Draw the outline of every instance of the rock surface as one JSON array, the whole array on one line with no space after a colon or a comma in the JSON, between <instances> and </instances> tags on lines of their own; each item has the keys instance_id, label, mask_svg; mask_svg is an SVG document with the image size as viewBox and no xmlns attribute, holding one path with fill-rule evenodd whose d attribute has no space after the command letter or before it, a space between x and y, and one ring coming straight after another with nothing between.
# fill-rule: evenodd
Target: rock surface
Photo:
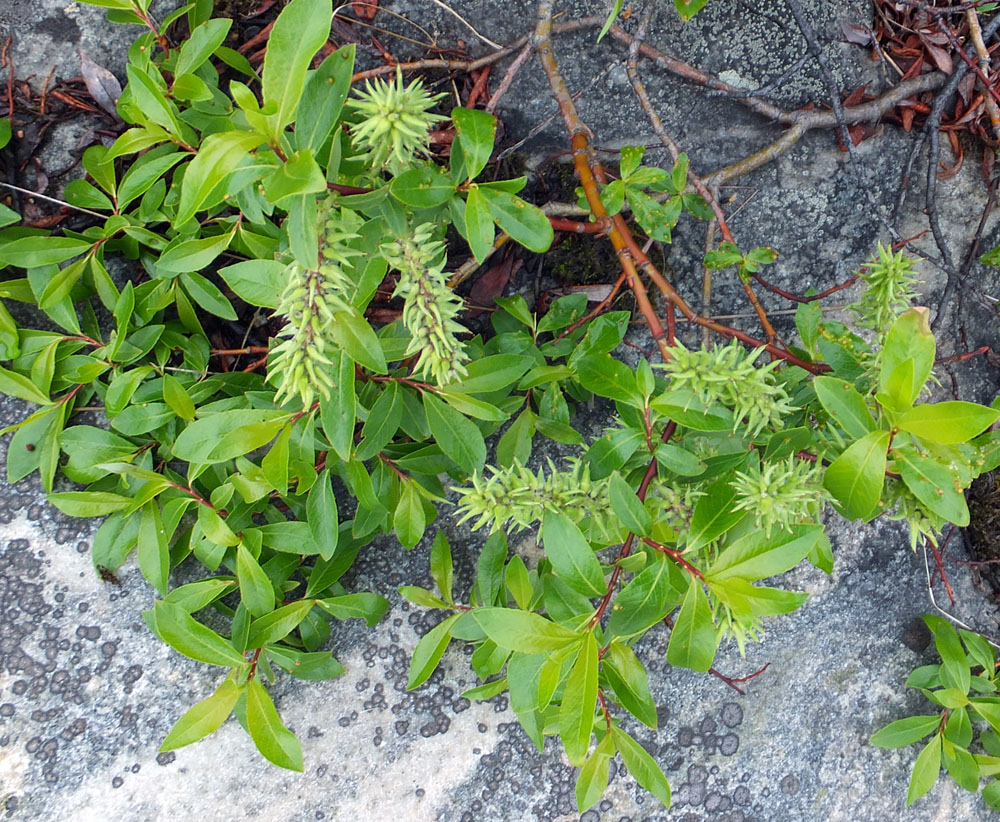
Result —
<instances>
[{"instance_id":1,"label":"rock surface","mask_svg":"<svg viewBox=\"0 0 1000 822\"><path fill-rule=\"evenodd\" d=\"M734 650L720 655L716 666L730 676L743 677L771 663L739 696L716 679L668 667L663 658L667 636L653 632L638 651L648 664L661 730L629 727L665 768L674 790L674 806L665 812L617 766L605 801L579 818L573 797L574 771L552 744L538 755L501 698L472 704L460 694L476 682L464 653L454 645L427 685L410 694L405 689L410 651L437 618L398 600L397 585L428 583L428 540L409 553L387 539L359 558L351 587L388 594L395 606L377 629L345 624L331 644L348 674L330 683L279 680L274 693L283 717L303 740L306 773L287 773L265 764L234 720L197 746L159 755L156 748L180 713L215 687L219 672L179 656L148 634L139 614L154 598L134 565L106 582L95 576L88 554L92 523L66 518L46 504L37 484L28 479L14 487L0 485L0 819L147 819L374 820L391 817L423 822L515 820L603 822L845 820L986 820L984 803L942 779L925 799L906 810L906 786L916 747L887 752L867 744L869 734L920 705L902 684L910 669L933 660L918 614L930 610L923 558L910 552L904 530L890 522L850 528L830 514L837 568L830 577L808 567L795 570L783 582L812 595L800 612L768 622L768 636L742 659ZM813 133L781 160L739 181L731 226L742 242L771 244L783 254L769 274L795 291L837 283L868 257L882 229L860 194L865 185L880 204L891 204L908 138L888 127L858 148L866 179L860 184L829 133ZM665 8L649 40L708 70L736 72L751 84L767 83L796 62L804 47L781 2L770 0L735 10L718 1L685 28ZM75 48L97 55L119 75L130 32L103 22L100 12L54 0L14 0L4 26L13 36L17 74L76 73ZM704 172L778 136L778 129L727 101L705 95L643 68L668 126ZM612 68L585 95L580 107L600 146L651 141L620 68ZM837 43L842 19L865 20L868 3L806 3L843 88L879 78L862 51ZM501 107L509 139L519 139L554 111L540 69L529 62ZM530 30L535 10L532 0L468 0L455 6L488 37L505 39ZM985 195L973 162L941 190L942 219L955 243L971 234ZM571 87L582 88L625 52L614 44L593 46L593 31L556 41ZM445 45L462 38L481 51L474 37L436 4L401 0L382 4L417 21ZM700 232L688 229L669 251L682 289L698 294ZM991 609L960 566L952 566L960 616L977 627L988 628ZM470 580L482 538L442 520L456 554L458 585ZM778 96L785 105L823 100L824 89L810 63ZM965 394L989 401L997 392L996 377L977 364L956 373ZM527 143L529 165L566 146L561 126L555 122ZM570 17L605 11L605 1L556 3ZM719 283L713 308L720 313L737 304L734 284ZM925 227L917 190L903 225L914 235ZM0 401L0 426L22 418L25 407L8 398ZM929 293L942 286L925 265ZM992 325L970 347L991 341Z\"/></svg>"}]
</instances>

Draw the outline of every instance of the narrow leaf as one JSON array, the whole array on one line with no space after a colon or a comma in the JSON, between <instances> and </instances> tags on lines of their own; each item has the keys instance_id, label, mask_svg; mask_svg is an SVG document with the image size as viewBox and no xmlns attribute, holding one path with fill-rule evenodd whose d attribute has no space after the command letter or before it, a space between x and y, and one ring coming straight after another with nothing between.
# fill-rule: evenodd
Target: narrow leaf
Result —
<instances>
[{"instance_id":1,"label":"narrow leaf","mask_svg":"<svg viewBox=\"0 0 1000 822\"><path fill-rule=\"evenodd\" d=\"M712 616L712 610L700 581L693 577L670 635L667 654L668 662L672 665L689 668L699 672L707 672L712 665L719 640Z\"/></svg>"},{"instance_id":2,"label":"narrow leaf","mask_svg":"<svg viewBox=\"0 0 1000 822\"><path fill-rule=\"evenodd\" d=\"M304 765L301 744L296 736L283 725L270 696L258 678L250 680L247 694L246 711L247 725L253 741L263 756L276 765L294 771L304 771Z\"/></svg>"}]
</instances>

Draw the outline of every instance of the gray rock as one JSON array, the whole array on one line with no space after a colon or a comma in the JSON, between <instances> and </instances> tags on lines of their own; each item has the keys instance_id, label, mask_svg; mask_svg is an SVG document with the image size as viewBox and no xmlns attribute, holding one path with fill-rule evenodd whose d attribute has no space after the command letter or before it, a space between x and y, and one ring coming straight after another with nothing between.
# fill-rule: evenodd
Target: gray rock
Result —
<instances>
[{"instance_id":1,"label":"gray rock","mask_svg":"<svg viewBox=\"0 0 1000 822\"><path fill-rule=\"evenodd\" d=\"M154 639L140 620L154 596L132 564L105 582L94 573L87 552L94 524L65 517L48 506L35 481L0 488L0 805L12 819L202 819L375 820L388 816L426 821L575 820L574 771L553 744L537 754L502 698L472 704L460 694L476 683L463 648L452 646L428 684L410 694L405 689L410 652L438 618L400 601L393 591L400 583L427 580L428 540L409 554L389 539L365 550L349 584L390 595L394 608L373 631L351 624L338 629L331 645L349 672L331 683L305 683L281 678L273 690L282 715L303 741L307 772L295 775L267 765L234 720L196 746L160 755L157 746L186 707L213 691L220 672L181 657ZM902 687L909 670L934 658L915 620L929 608L923 559L912 554L899 525L850 526L830 515L837 567L830 577L806 566L788 574L782 584L812 594L800 612L767 622L768 635L743 658L733 649L721 653L716 666L728 676L743 677L771 663L739 696L716 679L667 666L665 634L654 631L641 642L662 724L658 732L625 723L667 771L675 792L674 808L665 812L615 764L607 798L582 817L587 822L675 820L973 820L989 818L984 804L943 778L920 804L905 810L906 786L917 748L884 751L867 744L871 732L919 707L920 698ZM793 290L833 285L862 263L883 231L861 195L865 186L882 205L890 205L909 138L888 127L858 148L866 176L859 182L829 133L813 133L781 160L738 182L732 226L742 244L771 244L783 255L767 274ZM755 5L715 3L685 27L664 11L649 38L699 66L754 85L768 82L792 65L805 48L780 2L769 0ZM2 25L14 35L17 74L77 73L77 46L118 72L132 31L104 24L98 10L44 0L17 3ZM711 98L643 66L666 122L701 171L710 170L774 139L780 130L727 100ZM649 141L648 127L615 68L586 92L580 108L601 146ZM807 4L841 84L847 89L880 76L860 51L838 43L841 19L865 19L867 2ZM541 70L533 62L526 65L500 109L511 140L519 139L554 111ZM941 188L940 205L950 239L964 242L974 228L985 194L972 162ZM531 29L534 1L469 0L455 6L488 37L504 39ZM595 46L592 32L556 40L571 87L579 90L625 52L615 44ZM437 6L409 1L384 4L422 24L440 43L477 40ZM685 294L699 294L701 231L690 226L679 231L669 259ZM470 582L482 537L445 520L461 584ZM986 628L991 607L956 565L957 616ZM779 93L786 106L824 100L824 88L811 64ZM996 375L976 363L955 373L964 392L988 401L997 391ZM526 145L532 167L567 144L558 121ZM738 286L719 276L713 311L742 310ZM905 235L926 227L917 187L904 220ZM570 17L605 11L605 1L560 3ZM20 419L26 410L14 400L1 401L0 424ZM996 328L980 321L969 346L992 341ZM942 285L927 264L929 301ZM605 420L599 412L577 424L592 428ZM977 281L987 291L995 285L981 269ZM764 294L768 308L786 306Z\"/></svg>"}]
</instances>

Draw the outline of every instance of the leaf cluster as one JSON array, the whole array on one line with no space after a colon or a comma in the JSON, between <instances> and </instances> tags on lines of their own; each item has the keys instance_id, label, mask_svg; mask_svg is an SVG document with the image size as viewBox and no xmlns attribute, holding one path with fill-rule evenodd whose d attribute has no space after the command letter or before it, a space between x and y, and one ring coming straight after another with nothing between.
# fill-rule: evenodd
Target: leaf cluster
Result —
<instances>
[{"instance_id":1,"label":"leaf cluster","mask_svg":"<svg viewBox=\"0 0 1000 822\"><path fill-rule=\"evenodd\" d=\"M267 689L279 670L306 680L328 679L344 671L327 647L332 619L377 623L390 606L382 592L347 589L354 558L384 534L413 549L452 500L464 520L489 529L470 591L455 592L452 547L438 529L429 555L436 591L405 584L399 594L444 616L413 652L409 688L426 683L453 640L472 645L471 663L482 683L465 695L484 700L505 691L524 730L539 748L556 736L580 771L576 796L581 812L601 799L615 755L642 786L668 805L671 791L661 768L624 728L628 717L655 729L656 713L646 669L632 647L648 632L669 627L666 662L706 673L727 638L740 647L760 636L766 619L800 608L807 595L768 582L806 560L829 573L834 557L821 520L828 499L847 518L904 517L916 540L969 520L962 491L976 474L1000 464L1000 449L989 429L1000 413L968 402L918 403L936 356L924 309L902 310L909 268L902 258L881 261L900 275L870 278L880 334L874 348L811 302L798 310L799 361L830 370L821 377L733 344L700 351L674 344L668 362L627 364L616 356L630 324L625 310L589 315L583 293L562 297L539 317L521 296L497 298L488 337L468 332L446 274L448 226L484 261L502 233L533 252L546 251L554 234L545 213L519 196L526 179L485 181L498 123L486 112L463 108L440 114L420 81L395 79L352 90L353 45L313 62L329 33L330 0L291 0L274 23L261 76L225 44L231 21L211 18L203 3L178 9L163 25L185 18L190 34L178 48L167 47L141 0L98 0L113 19L147 26L132 48L119 110L129 127L110 148L92 147L82 157L87 176L66 188L71 203L104 215L100 223L56 236L18 225L18 214L0 209L0 355L0 391L38 407L9 429L8 481L38 472L53 505L71 516L104 517L93 544L94 566L114 571L133 555L158 598L144 614L149 630L184 656L225 669L218 689L179 718L163 749L194 743L235 715L265 757L284 768L303 769L302 745L282 722ZM712 210L687 187L688 159L682 155L671 171L642 165L643 149L626 147L615 179L600 194L610 214L626 209L649 238L667 242L683 214L709 219ZM210 329L261 312L285 318L263 361L244 371L220 370ZM704 262L745 279L776 258L774 250L722 244ZM589 443L572 424L577 405L597 400L615 411L613 421ZM404 307L391 323L370 320L372 301L388 274ZM533 568L507 544L509 532L534 530L543 553ZM34 304L47 318L46 329L18 326L2 300ZM428 156L428 129L448 125L455 133L447 164ZM539 467L536 435L562 445L571 457ZM77 422L79 408L102 406L108 427ZM201 578L171 587L181 564ZM676 1L686 20L705 3ZM9 123L0 120L0 149L9 138ZM131 267L124 279L111 259Z\"/></svg>"},{"instance_id":2,"label":"leaf cluster","mask_svg":"<svg viewBox=\"0 0 1000 822\"><path fill-rule=\"evenodd\" d=\"M982 790L982 798L993 810L1000 810L1000 782L994 778L1000 773L1000 701L998 690L995 647L983 636L963 628L957 631L947 620L935 615L924 615L923 619L932 632L941 664L917 667L906 680L906 687L919 689L939 710L936 714L911 716L894 721L871 737L871 743L884 748L904 747L929 737L914 762L907 797L907 805L914 803L931 789L937 780L942 767L960 787L973 793L979 793L982 780L988 780Z\"/></svg>"}]
</instances>

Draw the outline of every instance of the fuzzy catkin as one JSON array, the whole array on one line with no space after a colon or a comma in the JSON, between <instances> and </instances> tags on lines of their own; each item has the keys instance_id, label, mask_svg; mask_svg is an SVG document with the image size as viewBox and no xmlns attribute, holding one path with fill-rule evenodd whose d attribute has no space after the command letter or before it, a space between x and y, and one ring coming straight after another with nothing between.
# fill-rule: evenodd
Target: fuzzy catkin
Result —
<instances>
[{"instance_id":1,"label":"fuzzy catkin","mask_svg":"<svg viewBox=\"0 0 1000 822\"><path fill-rule=\"evenodd\" d=\"M292 261L285 269L286 284L276 313L287 315L287 321L278 336L284 338L271 352L269 379L277 383L276 404L298 397L304 408L309 408L317 397L328 398L334 386L330 355L337 351L328 329L345 313L355 313L346 298L351 284L345 270L360 253L346 244L358 235L344 229L339 214L324 204L320 210L320 261L314 270Z\"/></svg>"},{"instance_id":2,"label":"fuzzy catkin","mask_svg":"<svg viewBox=\"0 0 1000 822\"><path fill-rule=\"evenodd\" d=\"M444 272L444 244L433 240L433 225L423 224L414 229L408 236L382 246L382 254L392 267L399 271L399 280L393 296L404 299L402 322L413 338L406 356L419 355L414 370L415 375L428 377L439 387L455 382L467 374L464 364L470 359L456 335L465 330L455 319L462 309L462 302L448 286Z\"/></svg>"}]
</instances>

